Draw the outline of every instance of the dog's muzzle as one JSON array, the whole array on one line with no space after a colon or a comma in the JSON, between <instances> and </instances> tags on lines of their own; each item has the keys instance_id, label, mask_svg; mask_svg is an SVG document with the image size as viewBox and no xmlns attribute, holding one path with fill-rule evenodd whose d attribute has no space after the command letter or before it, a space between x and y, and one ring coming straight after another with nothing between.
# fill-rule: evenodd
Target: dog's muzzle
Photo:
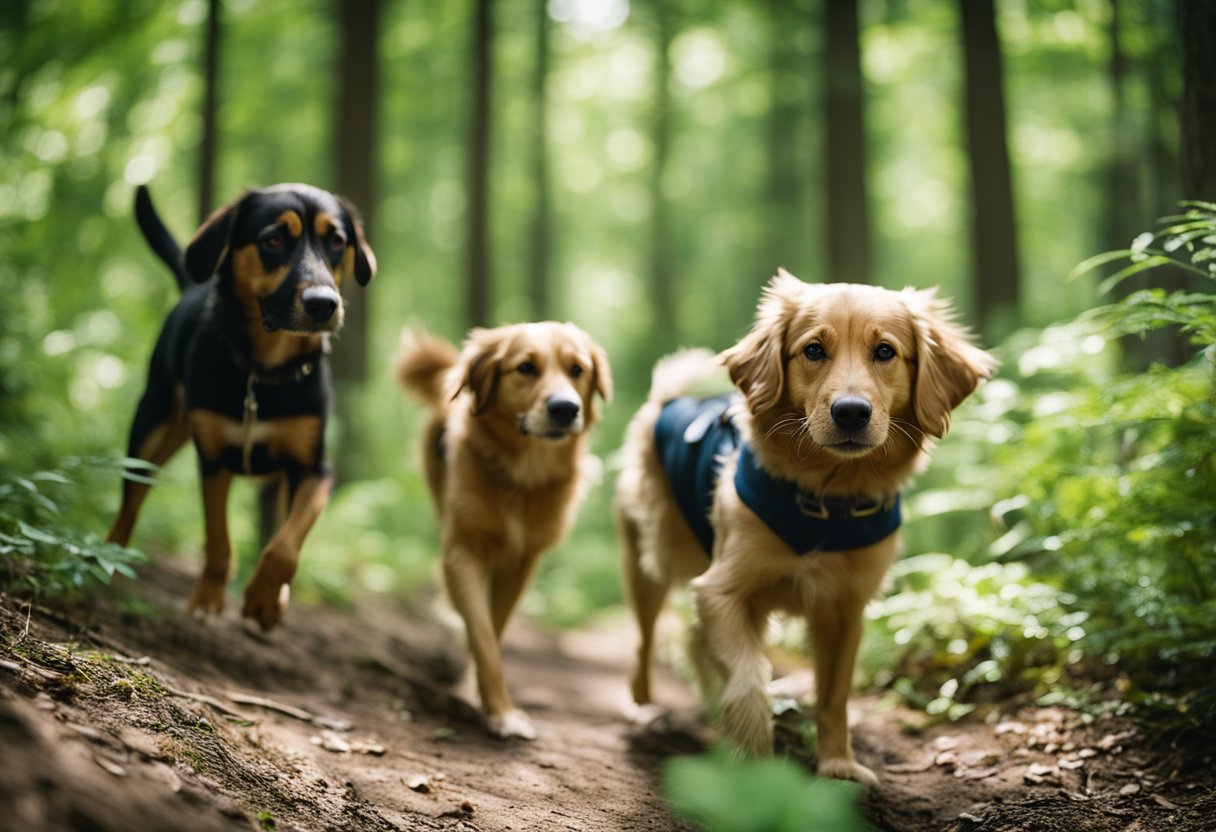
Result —
<instances>
[{"instance_id":1,"label":"dog's muzzle","mask_svg":"<svg viewBox=\"0 0 1216 832\"><path fill-rule=\"evenodd\" d=\"M546 400L546 410L551 423L562 428L569 428L578 416L581 408L581 402L577 399L567 395L555 394Z\"/></svg>"},{"instance_id":2,"label":"dog's muzzle","mask_svg":"<svg viewBox=\"0 0 1216 832\"><path fill-rule=\"evenodd\" d=\"M301 295L301 302L307 315L318 324L325 324L332 319L341 302L340 297L334 289L324 286L313 286L305 289Z\"/></svg>"}]
</instances>

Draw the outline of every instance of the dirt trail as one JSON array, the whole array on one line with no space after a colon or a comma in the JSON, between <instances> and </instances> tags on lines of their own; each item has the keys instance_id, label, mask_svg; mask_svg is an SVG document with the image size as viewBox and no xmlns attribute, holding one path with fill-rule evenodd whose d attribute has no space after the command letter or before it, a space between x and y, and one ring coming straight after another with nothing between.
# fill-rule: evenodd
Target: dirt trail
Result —
<instances>
[{"instance_id":1,"label":"dirt trail","mask_svg":"<svg viewBox=\"0 0 1216 832\"><path fill-rule=\"evenodd\" d=\"M239 829L462 830L690 830L667 812L658 791L659 767L669 755L699 751L710 738L691 692L670 674L660 674L658 696L674 712L645 729L623 719L631 636L628 632L549 634L516 620L508 629L507 674L514 693L542 733L534 743L503 743L484 736L476 710L450 688L464 670L457 631L425 613L369 602L350 612L292 607L284 626L269 636L248 632L232 613L206 624L181 613L193 565L164 560L141 570L140 580L72 609L44 610L0 595L0 807L7 813L0 826L16 829L209 830ZM1037 708L911 732L924 718L873 695L858 697L855 710L857 755L883 778L866 806L877 828L894 832L1002 832L1016 830L1216 830L1216 796L1211 769L1179 774L1168 757L1151 754L1134 725L1114 717L1090 722L1070 710Z\"/></svg>"}]
</instances>

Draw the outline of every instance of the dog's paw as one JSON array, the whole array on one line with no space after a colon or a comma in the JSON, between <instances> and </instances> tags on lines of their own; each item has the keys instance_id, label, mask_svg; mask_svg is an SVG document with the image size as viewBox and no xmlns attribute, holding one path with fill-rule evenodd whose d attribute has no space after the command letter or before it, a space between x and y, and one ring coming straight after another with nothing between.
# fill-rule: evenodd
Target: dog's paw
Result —
<instances>
[{"instance_id":1,"label":"dog's paw","mask_svg":"<svg viewBox=\"0 0 1216 832\"><path fill-rule=\"evenodd\" d=\"M490 733L499 738L504 739L517 738L527 740L533 740L537 738L538 734L530 719L522 710L514 709L501 714L487 717L487 723Z\"/></svg>"},{"instance_id":2,"label":"dog's paw","mask_svg":"<svg viewBox=\"0 0 1216 832\"><path fill-rule=\"evenodd\" d=\"M254 579L246 589L242 616L256 621L264 631L270 630L280 621L288 605L290 592L289 584L264 579L260 580L256 574Z\"/></svg>"},{"instance_id":3,"label":"dog's paw","mask_svg":"<svg viewBox=\"0 0 1216 832\"><path fill-rule=\"evenodd\" d=\"M839 758L822 759L817 766L817 773L819 777L854 781L867 788L872 788L878 784L878 777L867 767L851 759Z\"/></svg>"},{"instance_id":4,"label":"dog's paw","mask_svg":"<svg viewBox=\"0 0 1216 832\"><path fill-rule=\"evenodd\" d=\"M223 610L225 603L225 584L210 578L205 575L199 578L187 602L187 612L198 617L204 617L210 615L219 615Z\"/></svg>"},{"instance_id":5,"label":"dog's paw","mask_svg":"<svg viewBox=\"0 0 1216 832\"><path fill-rule=\"evenodd\" d=\"M623 708L623 714L628 721L638 726L649 726L669 716L671 710L651 702L640 704L631 702Z\"/></svg>"}]
</instances>

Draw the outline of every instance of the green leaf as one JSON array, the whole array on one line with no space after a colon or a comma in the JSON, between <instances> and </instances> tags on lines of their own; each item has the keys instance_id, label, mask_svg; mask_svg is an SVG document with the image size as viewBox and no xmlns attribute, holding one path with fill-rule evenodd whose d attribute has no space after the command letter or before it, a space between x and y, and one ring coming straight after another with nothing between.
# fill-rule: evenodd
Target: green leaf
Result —
<instances>
[{"instance_id":1,"label":"green leaf","mask_svg":"<svg viewBox=\"0 0 1216 832\"><path fill-rule=\"evenodd\" d=\"M1099 285L1097 291L1099 295L1108 293L1117 285L1123 281L1135 275L1150 269L1166 265L1180 265L1176 260L1160 255L1151 255L1120 270L1104 280Z\"/></svg>"},{"instance_id":2,"label":"green leaf","mask_svg":"<svg viewBox=\"0 0 1216 832\"><path fill-rule=\"evenodd\" d=\"M1135 253L1132 249L1125 249L1102 253L1089 258L1083 261L1071 270L1065 280L1072 281L1093 269L1113 261L1127 259Z\"/></svg>"},{"instance_id":3,"label":"green leaf","mask_svg":"<svg viewBox=\"0 0 1216 832\"><path fill-rule=\"evenodd\" d=\"M20 519L17 519L17 524L20 531L25 537L33 541L44 543L55 546L60 546L64 539L60 537L31 525Z\"/></svg>"}]
</instances>

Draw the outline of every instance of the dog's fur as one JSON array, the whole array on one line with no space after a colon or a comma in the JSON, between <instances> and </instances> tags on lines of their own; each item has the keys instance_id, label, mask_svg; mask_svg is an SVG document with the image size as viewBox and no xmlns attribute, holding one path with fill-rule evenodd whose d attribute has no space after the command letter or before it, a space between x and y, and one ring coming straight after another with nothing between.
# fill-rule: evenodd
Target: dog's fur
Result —
<instances>
[{"instance_id":1,"label":"dog's fur","mask_svg":"<svg viewBox=\"0 0 1216 832\"><path fill-rule=\"evenodd\" d=\"M144 187L136 193L136 218L150 245L175 274L183 295L168 317L152 354L146 387L131 427L128 456L162 466L189 439L193 439L200 463L206 530L206 563L187 605L191 612L220 613L233 560L226 521L227 498L233 474L278 477L287 517L261 554L258 567L245 592L243 614L268 629L281 619L302 542L328 499L329 480L324 451L324 431L330 396L327 340L342 324L341 284L351 278L364 286L374 277L376 262L354 207L344 199L308 185L286 184L246 192L206 220L183 253L156 213ZM124 478L121 507L107 539L126 546L151 483L145 477Z\"/></svg>"},{"instance_id":2,"label":"dog's fur","mask_svg":"<svg viewBox=\"0 0 1216 832\"><path fill-rule=\"evenodd\" d=\"M462 351L432 336L406 331L396 367L402 385L421 399L430 410L422 448L427 481L440 517L445 582L453 605L465 621L469 648L475 663L480 696L490 732L502 737L534 738L537 733L526 715L512 703L504 680L500 648L501 633L542 552L561 540L589 483L598 473L598 461L587 452L587 432L597 419L596 394L608 401L613 383L605 353L587 334L571 323L542 322L473 330Z\"/></svg>"},{"instance_id":3,"label":"dog's fur","mask_svg":"<svg viewBox=\"0 0 1216 832\"><path fill-rule=\"evenodd\" d=\"M766 621L775 610L806 617L815 667L820 775L875 783L874 773L853 760L846 711L865 605L877 593L882 577L897 555L898 532L862 550L795 553L741 502L733 484L737 452L728 455L717 480L710 519L716 536L710 561L678 508L655 448L654 427L664 403L686 393L716 367L711 353L693 350L670 357L657 364L649 398L630 423L617 492L617 512L623 545L625 586L642 634L631 691L637 704L649 703L654 624L671 586L691 580L697 617L690 640L693 663L707 693L718 698L722 731L733 748L742 753L771 754L773 730L766 686L772 671L763 649ZM740 433L765 471L819 497L891 499L925 461L934 441L947 431L951 412L989 375L994 363L953 320L947 305L930 291L895 291L850 284L809 285L781 270L765 290L752 331L719 356L745 399ZM843 400L864 399L873 409L865 426L843 429L832 416L832 405Z\"/></svg>"}]
</instances>

